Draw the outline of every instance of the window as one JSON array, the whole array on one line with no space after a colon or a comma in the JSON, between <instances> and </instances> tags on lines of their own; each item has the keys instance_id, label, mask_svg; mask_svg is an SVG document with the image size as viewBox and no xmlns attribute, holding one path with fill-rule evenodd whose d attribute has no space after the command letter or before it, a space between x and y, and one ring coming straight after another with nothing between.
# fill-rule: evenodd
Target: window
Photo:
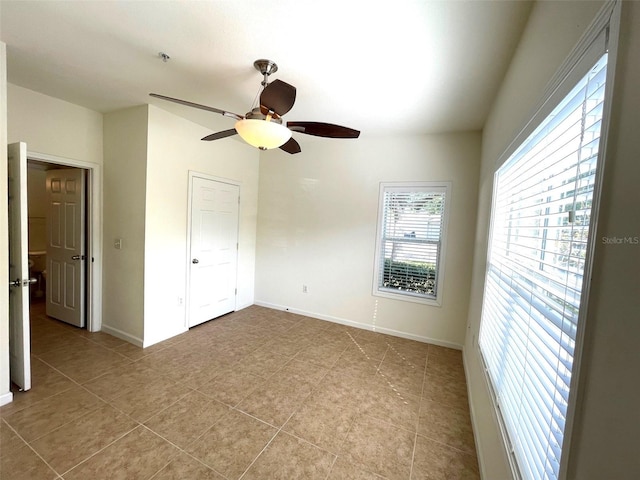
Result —
<instances>
[{"instance_id":1,"label":"window","mask_svg":"<svg viewBox=\"0 0 640 480\"><path fill-rule=\"evenodd\" d=\"M607 53L599 57L594 66L591 59L588 71L508 159L495 175L492 221L479 344L498 411L519 476L526 479L557 479L559 475L574 360L578 351L577 340L589 241L604 105L607 70Z\"/></svg>"},{"instance_id":2,"label":"window","mask_svg":"<svg viewBox=\"0 0 640 480\"><path fill-rule=\"evenodd\" d=\"M421 182L412 184L382 183L380 189L380 201L374 283L374 294L399 299L423 303L440 304L444 261L444 245L449 198L450 184L442 183Z\"/></svg>"}]
</instances>

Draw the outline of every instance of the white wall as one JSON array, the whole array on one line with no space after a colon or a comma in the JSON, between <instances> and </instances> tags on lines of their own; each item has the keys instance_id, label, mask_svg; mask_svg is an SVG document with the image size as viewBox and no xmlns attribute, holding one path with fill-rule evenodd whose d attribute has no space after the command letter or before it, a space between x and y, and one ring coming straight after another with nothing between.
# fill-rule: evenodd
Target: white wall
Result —
<instances>
[{"instance_id":1,"label":"white wall","mask_svg":"<svg viewBox=\"0 0 640 480\"><path fill-rule=\"evenodd\" d=\"M618 247L597 243L591 291L591 299L586 320L585 342L576 420L573 434L564 440L570 444L568 479L636 478L640 476L639 458L637 454L637 432L640 428L640 387L635 379L640 365L637 343L640 333L639 310L640 246ZM483 132L482 157L473 276L469 313L469 330L465 343L464 354L479 457L484 479L506 479L511 477L506 455L499 436L495 414L490 403L477 346L486 261L486 254L493 179L497 159L529 118L553 74L570 52L602 6L602 2L537 2L534 6L526 29ZM620 42L622 47L618 68L603 195L597 239L606 236L640 235L640 218L637 214L640 147L637 132L637 113L640 109L640 39L637 27L640 23L640 4L625 1L623 16L625 27Z\"/></svg>"},{"instance_id":2,"label":"white wall","mask_svg":"<svg viewBox=\"0 0 640 480\"><path fill-rule=\"evenodd\" d=\"M10 390L9 345L9 289L4 287L4 282L2 282L3 288L0 288L0 406L13 400ZM6 44L0 41L0 151L4 152L0 164L0 178L7 179L7 128L7 93L6 60ZM9 279L8 259L8 200L7 182L3 181L0 184L0 250L3 256L0 262L0 278Z\"/></svg>"},{"instance_id":3,"label":"white wall","mask_svg":"<svg viewBox=\"0 0 640 480\"><path fill-rule=\"evenodd\" d=\"M103 254L103 309L102 330L142 346L144 338L144 270L146 173L147 169L147 135L148 113L147 106L140 106L105 114L104 119L103 220L104 249ZM114 249L115 238L122 238L122 249Z\"/></svg>"},{"instance_id":4,"label":"white wall","mask_svg":"<svg viewBox=\"0 0 640 480\"><path fill-rule=\"evenodd\" d=\"M8 83L8 134L9 144L20 141L26 142L28 151L99 164L103 164L102 123L103 119L101 113Z\"/></svg>"},{"instance_id":5,"label":"white wall","mask_svg":"<svg viewBox=\"0 0 640 480\"><path fill-rule=\"evenodd\" d=\"M303 153L289 156L280 151L268 151L261 154L256 279L256 302L330 320L460 348L464 339L467 313L476 204L480 141L479 132L439 135L368 138L363 135L359 140L334 140L300 136ZM372 296L372 289L378 208L379 183L385 181L452 181L452 193L442 308ZM308 293L302 293L302 284L308 285Z\"/></svg>"},{"instance_id":6,"label":"white wall","mask_svg":"<svg viewBox=\"0 0 640 480\"><path fill-rule=\"evenodd\" d=\"M259 151L231 138L212 142L204 142L199 139L212 132L205 128L153 106L149 106L148 151L146 172L144 276L144 346L152 344L184 331L186 318L185 285L188 264L187 259L188 176L190 170L218 178L235 181L240 184L241 202L240 206L237 309L253 304L254 297L255 247L258 191L258 167Z\"/></svg>"}]
</instances>

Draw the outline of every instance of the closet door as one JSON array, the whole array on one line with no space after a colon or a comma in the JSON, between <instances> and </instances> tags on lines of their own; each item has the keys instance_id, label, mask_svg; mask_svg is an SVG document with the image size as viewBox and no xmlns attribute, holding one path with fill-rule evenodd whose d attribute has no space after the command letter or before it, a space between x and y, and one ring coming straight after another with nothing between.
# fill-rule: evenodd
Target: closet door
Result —
<instances>
[{"instance_id":1,"label":"closet door","mask_svg":"<svg viewBox=\"0 0 640 480\"><path fill-rule=\"evenodd\" d=\"M189 312L188 325L191 327L235 310L236 306L236 290L238 243L239 186L193 176L191 188L191 213L189 281Z\"/></svg>"}]
</instances>

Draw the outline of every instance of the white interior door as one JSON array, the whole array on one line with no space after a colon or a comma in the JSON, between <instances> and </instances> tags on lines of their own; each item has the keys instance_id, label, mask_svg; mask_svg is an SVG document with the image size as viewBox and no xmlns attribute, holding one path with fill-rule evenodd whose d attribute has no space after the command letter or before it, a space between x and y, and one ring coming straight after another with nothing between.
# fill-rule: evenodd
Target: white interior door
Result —
<instances>
[{"instance_id":1,"label":"white interior door","mask_svg":"<svg viewBox=\"0 0 640 480\"><path fill-rule=\"evenodd\" d=\"M25 142L8 145L8 166L9 216L9 276L10 289L9 304L10 316L9 320L10 328L10 370L11 380L23 390L29 390L31 386L29 301L28 243L27 154Z\"/></svg>"},{"instance_id":2,"label":"white interior door","mask_svg":"<svg viewBox=\"0 0 640 480\"><path fill-rule=\"evenodd\" d=\"M46 311L47 315L79 327L85 327L85 264L86 260L85 241L85 173L83 169L66 169L48 170L46 184L48 204L47 221L47 274Z\"/></svg>"},{"instance_id":3,"label":"white interior door","mask_svg":"<svg viewBox=\"0 0 640 480\"><path fill-rule=\"evenodd\" d=\"M239 186L193 176L191 188L191 232L190 257L189 326L191 327L235 310L236 306L236 293L238 234Z\"/></svg>"}]
</instances>

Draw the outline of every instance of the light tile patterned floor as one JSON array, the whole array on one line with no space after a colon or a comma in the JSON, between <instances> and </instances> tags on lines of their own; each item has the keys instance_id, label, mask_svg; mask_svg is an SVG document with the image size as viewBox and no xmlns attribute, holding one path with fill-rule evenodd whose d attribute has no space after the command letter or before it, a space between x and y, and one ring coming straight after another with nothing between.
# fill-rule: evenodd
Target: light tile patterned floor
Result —
<instances>
[{"instance_id":1,"label":"light tile patterned floor","mask_svg":"<svg viewBox=\"0 0 640 480\"><path fill-rule=\"evenodd\" d=\"M33 389L27 393L16 392L14 402L0 409L0 478L9 480L88 479L218 480L291 479L479 479L461 352L255 306L220 318L197 327L180 336L143 350L103 333L90 333L45 317L41 303L32 308L32 349Z\"/></svg>"}]
</instances>

